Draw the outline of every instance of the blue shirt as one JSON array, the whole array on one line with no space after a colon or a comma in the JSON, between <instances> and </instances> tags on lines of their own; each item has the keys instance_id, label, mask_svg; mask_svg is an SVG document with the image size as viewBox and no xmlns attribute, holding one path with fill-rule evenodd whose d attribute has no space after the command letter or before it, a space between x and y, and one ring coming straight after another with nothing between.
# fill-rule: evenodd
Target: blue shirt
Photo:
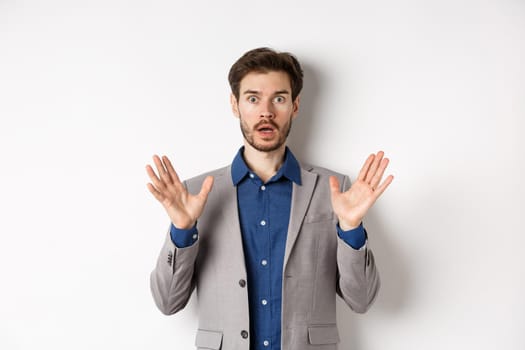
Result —
<instances>
[{"instance_id":1,"label":"blue shirt","mask_svg":"<svg viewBox=\"0 0 525 350\"><path fill-rule=\"evenodd\" d=\"M242 236L248 284L248 293L250 313L250 350L281 350L281 315L283 262L290 214L293 183L301 186L301 173L299 164L289 149L286 150L283 164L274 176L265 183L248 168L243 158L244 148L241 148L233 160L231 170L232 182L237 188L237 197L239 212L239 219ZM188 247L196 241L198 235L196 227L186 230L180 230L171 225L171 239L177 247ZM342 239L356 249L361 248L367 239L361 224L357 229L343 232L337 225L337 232Z\"/></svg>"}]
</instances>

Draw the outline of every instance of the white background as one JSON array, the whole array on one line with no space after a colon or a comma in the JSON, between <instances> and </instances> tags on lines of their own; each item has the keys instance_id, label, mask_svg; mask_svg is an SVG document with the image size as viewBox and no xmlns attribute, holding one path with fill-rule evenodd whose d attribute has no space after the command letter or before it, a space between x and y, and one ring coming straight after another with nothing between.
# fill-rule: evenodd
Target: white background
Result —
<instances>
[{"instance_id":1,"label":"white background","mask_svg":"<svg viewBox=\"0 0 525 350\"><path fill-rule=\"evenodd\" d=\"M524 173L525 59L525 2L516 0L460 1L228 1L22 1L0 0L0 349L192 349L197 319L195 299L182 313L166 318L156 308L149 292L149 279L168 226L167 216L146 189L147 178L144 167L154 153L169 155L183 178L230 163L242 141L237 122L229 109L227 75L230 66L243 52L261 45L294 52L305 66L305 84L300 115L294 126L289 144L300 159L355 176L367 155L382 148L390 159L394 182L365 220L383 281L379 299L366 315L355 315L339 302L338 315L342 349L374 350L417 349L525 349L525 334Z\"/></svg>"}]
</instances>

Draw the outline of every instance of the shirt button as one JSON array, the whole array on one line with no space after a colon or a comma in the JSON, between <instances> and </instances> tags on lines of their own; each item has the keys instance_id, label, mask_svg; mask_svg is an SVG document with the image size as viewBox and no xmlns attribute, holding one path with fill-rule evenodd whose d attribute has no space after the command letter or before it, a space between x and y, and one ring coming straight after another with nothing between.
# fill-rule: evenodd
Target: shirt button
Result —
<instances>
[{"instance_id":1,"label":"shirt button","mask_svg":"<svg viewBox=\"0 0 525 350\"><path fill-rule=\"evenodd\" d=\"M262 299L261 301L262 305L267 305L267 303L268 303L266 299Z\"/></svg>"},{"instance_id":2,"label":"shirt button","mask_svg":"<svg viewBox=\"0 0 525 350\"><path fill-rule=\"evenodd\" d=\"M251 174L250 172L249 177L253 179L254 178L254 174L252 172Z\"/></svg>"},{"instance_id":3,"label":"shirt button","mask_svg":"<svg viewBox=\"0 0 525 350\"><path fill-rule=\"evenodd\" d=\"M268 340L264 340L263 343L263 344L265 347L269 346L269 341Z\"/></svg>"},{"instance_id":4,"label":"shirt button","mask_svg":"<svg viewBox=\"0 0 525 350\"><path fill-rule=\"evenodd\" d=\"M266 225L266 221L264 220L263 219L260 223L261 226L265 226Z\"/></svg>"},{"instance_id":5,"label":"shirt button","mask_svg":"<svg viewBox=\"0 0 525 350\"><path fill-rule=\"evenodd\" d=\"M197 234L193 234L192 238L195 240L197 239Z\"/></svg>"},{"instance_id":6,"label":"shirt button","mask_svg":"<svg viewBox=\"0 0 525 350\"><path fill-rule=\"evenodd\" d=\"M248 332L246 330L242 330L240 334L241 334L241 337L245 339L248 338Z\"/></svg>"},{"instance_id":7,"label":"shirt button","mask_svg":"<svg viewBox=\"0 0 525 350\"><path fill-rule=\"evenodd\" d=\"M239 284L243 289L246 285L246 280L242 279L239 280Z\"/></svg>"},{"instance_id":8,"label":"shirt button","mask_svg":"<svg viewBox=\"0 0 525 350\"><path fill-rule=\"evenodd\" d=\"M261 265L266 266L268 262L266 261L268 260L264 259L261 261Z\"/></svg>"},{"instance_id":9,"label":"shirt button","mask_svg":"<svg viewBox=\"0 0 525 350\"><path fill-rule=\"evenodd\" d=\"M261 187L262 192L263 190L264 192L266 188L263 184Z\"/></svg>"}]
</instances>

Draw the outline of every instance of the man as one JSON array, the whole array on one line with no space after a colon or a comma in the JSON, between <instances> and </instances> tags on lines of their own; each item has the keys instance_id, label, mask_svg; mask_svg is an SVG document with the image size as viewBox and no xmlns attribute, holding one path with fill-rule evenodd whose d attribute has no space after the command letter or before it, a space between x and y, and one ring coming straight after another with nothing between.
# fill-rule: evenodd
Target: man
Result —
<instances>
[{"instance_id":1,"label":"man","mask_svg":"<svg viewBox=\"0 0 525 350\"><path fill-rule=\"evenodd\" d=\"M148 185L150 192L162 204L171 220L171 226L151 278L151 287L155 303L164 314L173 314L184 308L195 286L199 304L199 326L195 343L198 349L294 350L315 349L336 349L339 338L336 323L335 297L338 293L355 312L366 312L379 290L379 279L362 220L368 210L393 180L391 174L381 183L388 161L381 152L369 156L352 187L347 177L323 168L300 164L285 144L293 120L298 115L303 74L299 63L294 56L259 47L246 53L231 67L229 75L232 111L239 120L245 143L229 166L215 170L182 183L168 158L153 156L157 174L149 164L146 168L151 181Z\"/></svg>"}]
</instances>

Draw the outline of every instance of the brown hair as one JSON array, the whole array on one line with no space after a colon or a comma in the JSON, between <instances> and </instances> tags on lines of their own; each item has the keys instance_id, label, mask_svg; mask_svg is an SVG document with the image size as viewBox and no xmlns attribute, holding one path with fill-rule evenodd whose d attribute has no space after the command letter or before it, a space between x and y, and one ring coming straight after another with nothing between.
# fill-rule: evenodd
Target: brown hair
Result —
<instances>
[{"instance_id":1,"label":"brown hair","mask_svg":"<svg viewBox=\"0 0 525 350\"><path fill-rule=\"evenodd\" d=\"M269 48L263 47L248 51L235 62L230 69L228 76L229 83L232 92L238 101L239 97L240 82L248 73L255 72L265 73L271 71L282 71L288 74L292 91L292 100L294 101L301 91L303 83L303 71L296 57L287 52L278 52Z\"/></svg>"}]
</instances>

